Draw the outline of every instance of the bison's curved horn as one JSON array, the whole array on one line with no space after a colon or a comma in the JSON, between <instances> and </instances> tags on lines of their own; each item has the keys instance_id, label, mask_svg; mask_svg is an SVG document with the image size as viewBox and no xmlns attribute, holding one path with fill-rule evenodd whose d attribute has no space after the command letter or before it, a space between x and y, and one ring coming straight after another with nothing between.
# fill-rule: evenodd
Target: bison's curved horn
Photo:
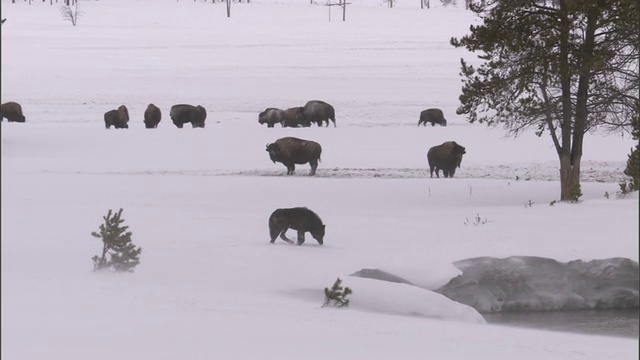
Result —
<instances>
[{"instance_id":1,"label":"bison's curved horn","mask_svg":"<svg viewBox=\"0 0 640 360\"><path fill-rule=\"evenodd\" d=\"M266 145L267 149L271 144L272 143L267 143Z\"/></svg>"}]
</instances>

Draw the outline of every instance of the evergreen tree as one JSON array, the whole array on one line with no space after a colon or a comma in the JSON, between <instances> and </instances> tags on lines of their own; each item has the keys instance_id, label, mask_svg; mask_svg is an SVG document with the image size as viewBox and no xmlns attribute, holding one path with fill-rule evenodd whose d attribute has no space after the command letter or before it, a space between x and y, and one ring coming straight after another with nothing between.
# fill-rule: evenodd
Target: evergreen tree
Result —
<instances>
[{"instance_id":1,"label":"evergreen tree","mask_svg":"<svg viewBox=\"0 0 640 360\"><path fill-rule=\"evenodd\" d=\"M461 59L461 73L464 85L457 114L468 114L470 123L503 124L514 137L526 128L534 127L538 136L548 131L560 161L561 201L575 201L579 193L580 169L585 134L600 127L616 130L629 128L639 96L640 79L638 64L640 41L639 31L640 15L637 0L487 0L471 4L470 8L482 18L483 24L469 28L471 33L461 38L451 38L451 45L480 53L481 64L476 68Z\"/></svg>"},{"instance_id":2,"label":"evergreen tree","mask_svg":"<svg viewBox=\"0 0 640 360\"><path fill-rule=\"evenodd\" d=\"M142 249L135 246L131 241L131 237L132 233L127 231L128 227L121 224L125 221L121 217L123 209L120 209L117 214L112 214L112 210L109 210L107 215L103 217L105 223L100 225L99 232L92 232L91 235L102 240L103 244L103 251L100 257L96 255L92 259L94 263L94 270L99 270L108 269L116 271L120 271L133 272L133 268L139 264L139 257ZM106 258L109 254L109 259Z\"/></svg>"},{"instance_id":3,"label":"evergreen tree","mask_svg":"<svg viewBox=\"0 0 640 360\"><path fill-rule=\"evenodd\" d=\"M352 290L348 287L344 288L341 286L342 280L338 278L337 279L331 288L332 289L326 288L324 289L325 297L325 301L323 307L331 306L332 307L348 307L350 301L345 297L352 293Z\"/></svg>"}]
</instances>

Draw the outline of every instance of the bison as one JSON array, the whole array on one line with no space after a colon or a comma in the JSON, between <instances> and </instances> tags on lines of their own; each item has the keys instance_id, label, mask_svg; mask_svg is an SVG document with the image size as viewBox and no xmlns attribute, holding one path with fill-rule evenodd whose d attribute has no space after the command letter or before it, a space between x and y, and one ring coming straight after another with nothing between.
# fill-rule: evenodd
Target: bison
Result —
<instances>
[{"instance_id":1,"label":"bison","mask_svg":"<svg viewBox=\"0 0 640 360\"><path fill-rule=\"evenodd\" d=\"M105 126L107 130L112 126L117 129L127 129L128 127L129 115L127 107L125 105L121 105L117 110L111 110L105 113L104 116Z\"/></svg>"},{"instance_id":2,"label":"bison","mask_svg":"<svg viewBox=\"0 0 640 360\"><path fill-rule=\"evenodd\" d=\"M330 119L333 123L336 128L335 111L333 106L323 101L316 100L312 100L307 102L304 107L300 117L302 122L309 123L316 123L320 128L325 121L328 128Z\"/></svg>"},{"instance_id":3,"label":"bison","mask_svg":"<svg viewBox=\"0 0 640 360\"><path fill-rule=\"evenodd\" d=\"M312 124L303 120L301 116L304 107L293 107L295 108L290 108L284 111L283 115L282 126L285 127L308 127Z\"/></svg>"},{"instance_id":4,"label":"bison","mask_svg":"<svg viewBox=\"0 0 640 360\"><path fill-rule=\"evenodd\" d=\"M258 119L259 124L267 124L267 127L272 128L275 124L279 124L283 125L283 121L286 113L282 110L277 108L267 108L259 114Z\"/></svg>"},{"instance_id":5,"label":"bison","mask_svg":"<svg viewBox=\"0 0 640 360\"><path fill-rule=\"evenodd\" d=\"M430 148L427 154L428 163L429 163L431 177L433 177L434 168L438 178L439 176L439 171L442 170L445 178L453 177L457 167L460 167L463 154L467 153L464 147L458 144L454 141L449 141L437 146L435 146Z\"/></svg>"},{"instance_id":6,"label":"bison","mask_svg":"<svg viewBox=\"0 0 640 360\"><path fill-rule=\"evenodd\" d=\"M293 244L293 241L287 238L285 234L289 228L296 230L298 234L297 239L297 245L302 245L305 241L305 232L310 232L314 239L322 246L325 233L325 226L317 214L305 207L277 209L271 214L268 222L270 234L270 243L274 243L278 236L289 244Z\"/></svg>"},{"instance_id":7,"label":"bison","mask_svg":"<svg viewBox=\"0 0 640 360\"><path fill-rule=\"evenodd\" d=\"M144 120L145 128L157 128L158 125L161 120L161 111L158 107L151 103L148 106L144 113Z\"/></svg>"},{"instance_id":8,"label":"bison","mask_svg":"<svg viewBox=\"0 0 640 360\"><path fill-rule=\"evenodd\" d=\"M422 125L426 126L430 122L434 127L436 123L442 126L447 126L447 122L443 115L442 110L436 108L433 108L422 111L420 114L420 118L418 124L418 126Z\"/></svg>"},{"instance_id":9,"label":"bison","mask_svg":"<svg viewBox=\"0 0 640 360\"><path fill-rule=\"evenodd\" d=\"M295 170L295 164L302 164L309 163L311 167L310 176L315 175L318 164L320 160L322 150L320 145L316 142L292 137L284 137L266 145L266 150L269 154L270 158L274 163L279 162L283 164L287 167L287 175L292 175Z\"/></svg>"},{"instance_id":10,"label":"bison","mask_svg":"<svg viewBox=\"0 0 640 360\"><path fill-rule=\"evenodd\" d=\"M183 128L184 123L191 123L193 128L205 128L205 121L207 114L206 109L200 105L196 106L189 105L183 104L179 104L171 107L170 116L173 122L178 128Z\"/></svg>"},{"instance_id":11,"label":"bison","mask_svg":"<svg viewBox=\"0 0 640 360\"><path fill-rule=\"evenodd\" d=\"M20 104L15 102L8 102L0 105L0 112L1 114L0 121L5 118L7 118L8 122L24 122L27 120L23 114L22 109Z\"/></svg>"}]
</instances>

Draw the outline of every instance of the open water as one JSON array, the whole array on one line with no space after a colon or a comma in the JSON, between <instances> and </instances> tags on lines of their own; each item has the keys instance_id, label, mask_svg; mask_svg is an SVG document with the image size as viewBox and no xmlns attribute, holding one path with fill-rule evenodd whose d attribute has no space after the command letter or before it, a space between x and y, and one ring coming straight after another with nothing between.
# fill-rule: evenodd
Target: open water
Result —
<instances>
[{"instance_id":1,"label":"open water","mask_svg":"<svg viewBox=\"0 0 640 360\"><path fill-rule=\"evenodd\" d=\"M610 336L633 338L639 339L640 317L640 309L631 309L629 310L590 310L543 312L508 312L488 314L483 314L486 321L491 324L513 326L548 330Z\"/></svg>"}]
</instances>

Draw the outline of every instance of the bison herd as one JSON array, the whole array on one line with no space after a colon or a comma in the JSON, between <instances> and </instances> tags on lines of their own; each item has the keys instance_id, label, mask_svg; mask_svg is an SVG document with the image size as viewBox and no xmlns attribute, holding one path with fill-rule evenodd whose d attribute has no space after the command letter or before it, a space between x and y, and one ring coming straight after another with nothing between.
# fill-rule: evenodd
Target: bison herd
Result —
<instances>
[{"instance_id":1,"label":"bison herd","mask_svg":"<svg viewBox=\"0 0 640 360\"><path fill-rule=\"evenodd\" d=\"M259 124L267 124L267 127L273 127L277 124L281 124L282 127L310 127L313 123L320 127L324 125L329 126L330 119L336 128L335 110L333 106L323 101L317 100L308 101L304 106L290 108L283 110L276 108L268 108L258 115L258 120Z\"/></svg>"},{"instance_id":2,"label":"bison herd","mask_svg":"<svg viewBox=\"0 0 640 360\"><path fill-rule=\"evenodd\" d=\"M196 106L184 104L180 104L171 106L170 113L170 117L177 128L183 128L184 124L190 123L193 128L204 128L207 114L206 109L200 105ZM110 129L112 125L116 129L128 129L129 115L126 105L121 105L118 109L107 111L104 115L105 129ZM161 120L162 113L160 109L155 105L151 103L147 107L144 113L144 121L145 128L152 129L157 127Z\"/></svg>"},{"instance_id":3,"label":"bison herd","mask_svg":"<svg viewBox=\"0 0 640 360\"><path fill-rule=\"evenodd\" d=\"M309 127L315 123L318 127L329 126L330 120L336 128L335 110L333 106L321 100L311 100L301 107L295 107L284 110L270 107L259 113L258 122L271 128L278 124L284 127ZM309 232L318 243L322 246L325 233L325 226L317 214L305 207L283 209L276 209L269 218L270 243L274 243L278 237L290 244L295 243L284 235L289 228L297 231L297 244L302 245L305 241L305 233ZM287 169L287 175L293 175L297 164L309 164L311 168L309 175L314 176L321 158L322 148L318 142L293 137L284 137L266 145L266 150L271 161L282 163ZM448 141L428 149L427 158L431 178L435 172L437 178L441 170L445 178L452 178L461 164L462 158L466 151L465 147L453 141ZM190 123L193 128L204 128L207 115L206 109L200 105L177 104L170 108L169 116L176 127L183 128L184 124ZM128 129L129 111L124 104L115 109L107 111L104 115L105 128ZM21 105L15 102L8 102L1 105L1 119L5 118L10 122L26 122ZM418 125L448 125L441 109L434 108L421 111ZM144 126L149 129L157 128L162 116L161 109L150 103L144 112Z\"/></svg>"},{"instance_id":4,"label":"bison herd","mask_svg":"<svg viewBox=\"0 0 640 360\"><path fill-rule=\"evenodd\" d=\"M329 126L330 120L336 128L336 119L334 107L326 102L318 100L310 100L304 106L289 108L285 110L271 107L259 113L258 118L258 124L266 124L270 129L278 123L283 127L308 127L314 124L320 127L324 125ZM284 137L266 145L266 149L272 161L282 163L287 169L287 175L294 174L296 164L309 164L311 168L309 176L315 175L321 156L322 148L319 143L294 137ZM441 170L446 179L454 176L456 169L460 167L463 156L466 152L465 148L454 141L447 141L440 145L434 146L428 150L427 157L431 178L434 172L438 178ZM169 115L174 125L178 128L183 128L184 124L190 123L193 128L204 128L207 115L206 109L200 105L177 104L171 107ZM124 104L115 109L107 111L104 115L105 128L128 129L128 123L130 119L128 109ZM25 117L20 104L16 102L1 103L1 119L5 118L10 122L25 122ZM421 112L418 125L437 124L445 127L447 123L442 110L436 108L430 108ZM162 116L161 108L149 103L144 113L144 126L149 129L157 128Z\"/></svg>"}]
</instances>

